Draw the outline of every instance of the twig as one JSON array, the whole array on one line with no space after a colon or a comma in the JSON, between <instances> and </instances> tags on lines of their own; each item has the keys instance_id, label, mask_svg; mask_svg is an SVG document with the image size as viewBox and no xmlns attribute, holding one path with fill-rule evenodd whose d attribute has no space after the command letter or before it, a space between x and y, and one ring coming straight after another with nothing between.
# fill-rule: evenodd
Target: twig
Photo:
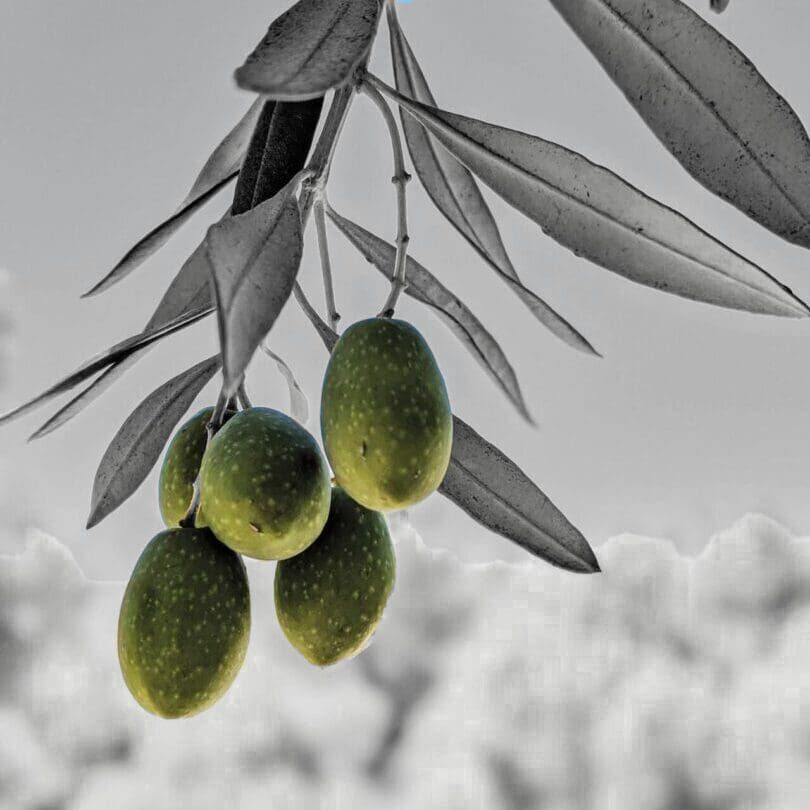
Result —
<instances>
[{"instance_id":1,"label":"twig","mask_svg":"<svg viewBox=\"0 0 810 810\"><path fill-rule=\"evenodd\" d=\"M406 171L401 137L393 114L381 93L364 78L359 88L373 101L380 111L389 129L393 151L395 172L392 181L396 186L398 218L395 265L393 271L390 292L379 317L393 317L398 300L402 292L406 287L407 250L410 239L408 234L407 215L407 184L411 178Z\"/></svg>"},{"instance_id":2,"label":"twig","mask_svg":"<svg viewBox=\"0 0 810 810\"><path fill-rule=\"evenodd\" d=\"M315 202L313 211L315 220L322 272L327 315L331 328L336 331L341 316L336 310L331 263L328 244L323 198L319 197Z\"/></svg>"},{"instance_id":3,"label":"twig","mask_svg":"<svg viewBox=\"0 0 810 810\"><path fill-rule=\"evenodd\" d=\"M240 404L243 409L249 409L253 407L253 406L247 392L245 384L244 379L237 390L237 398Z\"/></svg>"},{"instance_id":4,"label":"twig","mask_svg":"<svg viewBox=\"0 0 810 810\"><path fill-rule=\"evenodd\" d=\"M321 317L309 301L299 284L296 282L293 288L293 293L302 310L308 319L315 328L322 340L328 351L331 352L338 338L337 335Z\"/></svg>"},{"instance_id":5,"label":"twig","mask_svg":"<svg viewBox=\"0 0 810 810\"><path fill-rule=\"evenodd\" d=\"M336 91L319 139L308 167L310 174L309 179L304 183L299 201L304 228L308 221L313 205L327 183L335 150L356 89L350 84Z\"/></svg>"},{"instance_id":6,"label":"twig","mask_svg":"<svg viewBox=\"0 0 810 810\"><path fill-rule=\"evenodd\" d=\"M223 424L229 399L222 390L219 396L210 421L206 424L206 449ZM196 528L196 519L200 504L201 490L201 477L198 473L193 486L193 494L191 503L185 516L180 522L181 528Z\"/></svg>"},{"instance_id":7,"label":"twig","mask_svg":"<svg viewBox=\"0 0 810 810\"><path fill-rule=\"evenodd\" d=\"M348 85L336 91L322 131L313 153L309 166L311 173L308 179L304 184L299 201L302 223L305 228L314 203L322 194L328 178L338 141L355 93L355 86ZM293 287L293 294L309 319L315 325L324 340L335 332L324 322L310 304L297 280ZM318 326L319 320L323 327L323 332Z\"/></svg>"}]
</instances>

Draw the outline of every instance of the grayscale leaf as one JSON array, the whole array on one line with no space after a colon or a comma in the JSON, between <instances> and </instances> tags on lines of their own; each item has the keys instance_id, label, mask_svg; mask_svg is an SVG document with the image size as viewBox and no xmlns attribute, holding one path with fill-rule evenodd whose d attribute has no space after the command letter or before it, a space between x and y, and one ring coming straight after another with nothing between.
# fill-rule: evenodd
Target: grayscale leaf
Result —
<instances>
[{"instance_id":1,"label":"grayscale leaf","mask_svg":"<svg viewBox=\"0 0 810 810\"><path fill-rule=\"evenodd\" d=\"M271 329L291 293L297 276L302 254L302 225L298 203L291 184L274 197L244 214L228 218L210 228L204 243L214 285L223 362L224 391L229 397L236 392L246 368L259 345Z\"/></svg>"},{"instance_id":2,"label":"grayscale leaf","mask_svg":"<svg viewBox=\"0 0 810 810\"><path fill-rule=\"evenodd\" d=\"M188 312L173 320L124 340L86 362L75 371L30 400L0 416L0 426L22 416L62 394L70 390L99 372L123 360L142 348L147 347L161 339L192 325L212 312L210 308Z\"/></svg>"},{"instance_id":3,"label":"grayscale leaf","mask_svg":"<svg viewBox=\"0 0 810 810\"><path fill-rule=\"evenodd\" d=\"M588 542L559 510L511 460L456 416L454 420L454 440L450 467L439 491L479 523L555 566L578 573L595 573L600 571L598 562Z\"/></svg>"},{"instance_id":4,"label":"grayscale leaf","mask_svg":"<svg viewBox=\"0 0 810 810\"><path fill-rule=\"evenodd\" d=\"M301 426L306 426L309 421L310 411L308 398L298 382L291 368L282 358L271 350L264 342L261 346L264 353L274 361L288 386L290 402L290 414Z\"/></svg>"},{"instance_id":5,"label":"grayscale leaf","mask_svg":"<svg viewBox=\"0 0 810 810\"><path fill-rule=\"evenodd\" d=\"M87 529L92 528L115 510L135 492L151 471L175 428L194 400L220 367L219 355L200 363L165 383L146 398L127 419L114 438L104 454L95 477Z\"/></svg>"},{"instance_id":6,"label":"grayscale leaf","mask_svg":"<svg viewBox=\"0 0 810 810\"><path fill-rule=\"evenodd\" d=\"M729 4L730 0L711 0L710 5L712 10L718 13L725 11Z\"/></svg>"},{"instance_id":7,"label":"grayscale leaf","mask_svg":"<svg viewBox=\"0 0 810 810\"><path fill-rule=\"evenodd\" d=\"M810 248L810 138L796 113L739 49L680 0L659 0L654 4L628 0L551 0L553 5L589 49L657 137L696 180L759 223L792 243ZM722 11L727 3L714 3L715 10Z\"/></svg>"},{"instance_id":8,"label":"grayscale leaf","mask_svg":"<svg viewBox=\"0 0 810 810\"><path fill-rule=\"evenodd\" d=\"M569 323L542 299L522 284L504 247L498 227L471 173L439 143L411 116L402 111L401 116L407 144L417 174L434 204L519 297L536 318L554 334L572 347L589 354L599 355L591 344ZM412 50L398 23L393 7L389 6L389 29L397 87L401 93L420 102L435 106L435 100Z\"/></svg>"},{"instance_id":9,"label":"grayscale leaf","mask_svg":"<svg viewBox=\"0 0 810 810\"><path fill-rule=\"evenodd\" d=\"M806 317L809 309L789 289L754 264L716 240L685 217L642 193L612 172L559 145L522 133L411 101L374 78L374 83L417 119L468 168L511 205L541 226L544 232L577 254L632 281L683 297L730 308L781 316Z\"/></svg>"},{"instance_id":10,"label":"grayscale leaf","mask_svg":"<svg viewBox=\"0 0 810 810\"><path fill-rule=\"evenodd\" d=\"M297 281L293 289L293 294L305 315L317 332L328 352L331 353L339 337L337 333L323 320L311 304Z\"/></svg>"},{"instance_id":11,"label":"grayscale leaf","mask_svg":"<svg viewBox=\"0 0 810 810\"><path fill-rule=\"evenodd\" d=\"M381 0L300 0L272 23L266 35L234 75L239 86L278 100L306 100L323 94L348 82L371 48L381 13Z\"/></svg>"},{"instance_id":12,"label":"grayscale leaf","mask_svg":"<svg viewBox=\"0 0 810 810\"><path fill-rule=\"evenodd\" d=\"M132 367L139 360L148 353L150 346L134 352L122 360L116 362L104 371L88 386L84 390L74 397L43 425L29 437L29 441L40 439L62 427L81 412L106 391Z\"/></svg>"},{"instance_id":13,"label":"grayscale leaf","mask_svg":"<svg viewBox=\"0 0 810 810\"><path fill-rule=\"evenodd\" d=\"M221 190L237 177L247 144L262 108L263 100L259 98L251 106L246 114L212 153L193 185L188 195L175 212L152 230L131 248L108 274L82 296L88 297L105 291L130 274L167 243L172 236L190 219L193 214Z\"/></svg>"},{"instance_id":14,"label":"grayscale leaf","mask_svg":"<svg viewBox=\"0 0 810 810\"><path fill-rule=\"evenodd\" d=\"M192 316L195 322L206 315L214 312L212 298L209 268L201 244L183 265L144 329L144 333L152 333L188 316ZM116 361L110 366L86 388L67 403L37 431L29 437L29 441L41 438L62 427L103 394L152 347L148 346Z\"/></svg>"},{"instance_id":15,"label":"grayscale leaf","mask_svg":"<svg viewBox=\"0 0 810 810\"><path fill-rule=\"evenodd\" d=\"M575 349L598 356L592 345L569 323L542 299L522 284L505 249L497 224L472 174L438 142L410 115L401 111L402 125L415 170L427 193L438 209L507 284L538 320L554 334ZM413 52L398 22L393 6L388 5L388 14L391 48L397 87L404 95L435 107L435 100Z\"/></svg>"},{"instance_id":16,"label":"grayscale leaf","mask_svg":"<svg viewBox=\"0 0 810 810\"><path fill-rule=\"evenodd\" d=\"M266 100L259 95L254 101L245 114L211 154L179 209L183 209L198 197L206 193L225 178L239 172L254 130L260 118Z\"/></svg>"},{"instance_id":17,"label":"grayscale leaf","mask_svg":"<svg viewBox=\"0 0 810 810\"><path fill-rule=\"evenodd\" d=\"M211 286L210 267L206 256L205 243L201 242L177 273L154 312L147 325L147 330L157 327L189 312L208 308L214 312L214 304Z\"/></svg>"},{"instance_id":18,"label":"grayscale leaf","mask_svg":"<svg viewBox=\"0 0 810 810\"><path fill-rule=\"evenodd\" d=\"M407 257L405 294L427 305L443 319L469 352L502 390L527 422L534 423L525 403L516 374L505 354L495 339L461 300L412 257ZM395 247L330 209L329 216L335 225L372 265L390 280L396 252Z\"/></svg>"},{"instance_id":19,"label":"grayscale leaf","mask_svg":"<svg viewBox=\"0 0 810 810\"><path fill-rule=\"evenodd\" d=\"M601 571L598 562L588 542L557 508L507 456L480 436L459 417L454 416L454 437L450 466L439 491L482 525L548 562L573 572L594 573ZM320 335L327 350L330 354L339 337L312 307L301 289L296 286L296 299Z\"/></svg>"}]
</instances>

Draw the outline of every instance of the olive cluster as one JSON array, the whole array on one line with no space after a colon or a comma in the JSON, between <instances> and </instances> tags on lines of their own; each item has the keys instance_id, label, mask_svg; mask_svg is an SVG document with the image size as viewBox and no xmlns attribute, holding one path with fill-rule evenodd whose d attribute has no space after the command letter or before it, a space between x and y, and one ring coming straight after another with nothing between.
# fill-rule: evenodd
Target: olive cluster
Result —
<instances>
[{"instance_id":1,"label":"olive cluster","mask_svg":"<svg viewBox=\"0 0 810 810\"><path fill-rule=\"evenodd\" d=\"M223 426L209 442L207 427L214 409L203 409L180 428L168 447L159 480L160 511L167 527L150 542L138 561L124 597L119 620L118 646L121 669L130 691L144 708L164 718L193 715L216 702L230 686L245 660L251 624L249 586L242 557L276 561L275 600L278 622L292 645L311 663L324 667L357 655L369 642L381 620L395 580L395 556L384 513L409 507L434 492L447 472L452 444L452 418L443 379L425 339L409 323L385 317L356 322L338 339L324 377L320 426L326 455L310 432L281 412L260 406L226 413ZM196 487L200 490L198 508L188 517Z\"/></svg>"}]
</instances>

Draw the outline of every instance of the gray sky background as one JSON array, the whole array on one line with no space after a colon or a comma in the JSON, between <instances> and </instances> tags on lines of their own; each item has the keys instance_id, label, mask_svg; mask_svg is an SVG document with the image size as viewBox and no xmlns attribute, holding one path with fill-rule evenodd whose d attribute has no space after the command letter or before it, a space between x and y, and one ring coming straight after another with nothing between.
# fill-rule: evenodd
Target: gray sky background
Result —
<instances>
[{"instance_id":1,"label":"gray sky background","mask_svg":"<svg viewBox=\"0 0 810 810\"><path fill-rule=\"evenodd\" d=\"M672 538L684 551L701 548L708 536L750 511L764 511L801 535L810 532L807 346L810 324L731 313L648 291L576 258L490 195L508 248L523 279L571 319L606 356L602 361L582 357L548 336L434 209L416 182L410 186L412 253L468 302L511 356L540 427L534 431L523 423L441 323L408 302L400 310L425 332L438 356L457 412L514 458L596 545L621 531ZM251 101L232 84L231 73L287 3L250 0L227 6L210 0L114 3L85 0L22 3L0 0L0 267L9 276L0 294L14 321L0 401L3 410L37 391L90 356L142 327L166 284L229 198L224 194L143 269L100 299L77 299L129 246L181 200L205 157ZM582 152L688 216L809 298L808 252L784 243L699 187L664 150L548 3L536 0L417 0L401 7L401 21L443 107L546 137ZM8 522L39 526L68 543L89 575L125 577L143 545L159 527L154 476L125 507L88 535L83 529L95 467L112 435L133 407L162 381L211 352L217 337L211 320L163 344L66 430L30 446L24 440L48 415L47 410L4 429L0 462ZM806 77L810 14L802 1L736 2L720 17L695 0L691 4L742 48L807 123L810 119ZM336 209L390 239L396 227L389 147L382 123L367 100L358 98L339 150L329 195ZM437 496L412 515L426 543L453 548L465 559L521 558ZM384 282L336 234L332 235L339 305L346 322L378 312L386 293ZM326 357L315 334L292 303L275 329L274 346L297 371L317 414L317 392ZM255 400L286 409L286 387L270 362L258 357L249 380ZM320 305L319 273L311 233L302 276L306 288ZM373 69L388 77L387 35L383 29Z\"/></svg>"}]
</instances>

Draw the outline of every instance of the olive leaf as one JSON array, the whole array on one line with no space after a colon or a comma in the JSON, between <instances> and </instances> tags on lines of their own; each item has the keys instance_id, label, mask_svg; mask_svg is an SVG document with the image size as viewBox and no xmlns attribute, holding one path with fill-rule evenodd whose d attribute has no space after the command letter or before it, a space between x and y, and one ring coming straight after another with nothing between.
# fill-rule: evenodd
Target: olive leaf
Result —
<instances>
[{"instance_id":1,"label":"olive leaf","mask_svg":"<svg viewBox=\"0 0 810 810\"><path fill-rule=\"evenodd\" d=\"M300 0L271 24L266 35L234 75L240 87L280 100L304 100L320 95L347 82L370 50L377 28L381 11L381 0Z\"/></svg>"},{"instance_id":2,"label":"olive leaf","mask_svg":"<svg viewBox=\"0 0 810 810\"><path fill-rule=\"evenodd\" d=\"M534 555L552 564L573 572L592 573L601 571L598 562L586 539L520 469L515 463L458 417L454 417L454 438L450 467L439 491L479 523L519 545Z\"/></svg>"},{"instance_id":3,"label":"olive leaf","mask_svg":"<svg viewBox=\"0 0 810 810\"><path fill-rule=\"evenodd\" d=\"M238 187L231 213L235 215L243 213L273 197L303 169L317 126L323 99L319 98L301 103L268 103L269 118L263 114L245 158L244 175L246 179L241 200ZM154 313L147 328L171 319L192 309L214 306L210 280L210 269L205 246L202 242L177 273ZM248 195L251 203L245 207ZM227 214L219 221L223 221L231 214Z\"/></svg>"},{"instance_id":4,"label":"olive leaf","mask_svg":"<svg viewBox=\"0 0 810 810\"><path fill-rule=\"evenodd\" d=\"M323 95L309 100L300 102L277 102L264 147L261 152L261 161L257 172L255 185L250 207L255 207L276 195L299 172L304 168L316 132L324 101Z\"/></svg>"},{"instance_id":5,"label":"olive leaf","mask_svg":"<svg viewBox=\"0 0 810 810\"><path fill-rule=\"evenodd\" d=\"M194 324L212 311L210 308L193 310L150 330L143 331L117 344L86 362L72 373L30 400L5 413L0 415L0 426L22 416L58 396L70 390L99 372L122 361L141 349L149 346L161 339Z\"/></svg>"},{"instance_id":6,"label":"olive leaf","mask_svg":"<svg viewBox=\"0 0 810 810\"><path fill-rule=\"evenodd\" d=\"M523 397L516 374L510 362L496 340L462 301L410 255L406 263L406 294L429 307L440 316L484 370L496 383L527 422L534 424ZM376 269L389 279L395 262L396 248L358 225L346 219L330 208L328 213L331 220L341 232Z\"/></svg>"},{"instance_id":7,"label":"olive leaf","mask_svg":"<svg viewBox=\"0 0 810 810\"><path fill-rule=\"evenodd\" d=\"M790 290L753 263L725 246L679 213L649 197L607 169L566 148L533 136L445 111L406 98L377 79L368 79L422 123L448 150L512 206L540 225L544 232L579 255L632 281L683 297L730 308L781 316L806 317L809 309Z\"/></svg>"},{"instance_id":8,"label":"olive leaf","mask_svg":"<svg viewBox=\"0 0 810 810\"><path fill-rule=\"evenodd\" d=\"M172 281L155 310L148 323L146 329L153 328L191 311L208 308L213 312L214 304L210 278L210 267L207 260L204 239L184 263Z\"/></svg>"},{"instance_id":9,"label":"olive leaf","mask_svg":"<svg viewBox=\"0 0 810 810\"><path fill-rule=\"evenodd\" d=\"M740 50L680 0L659 0L653 5L632 0L551 0L552 4L596 58L658 138L694 178L760 224L793 243L810 248L810 140L801 121L785 99L764 78ZM722 11L728 3L713 3L716 11Z\"/></svg>"},{"instance_id":10,"label":"olive leaf","mask_svg":"<svg viewBox=\"0 0 810 810\"><path fill-rule=\"evenodd\" d=\"M185 223L199 209L237 176L246 147L262 110L263 100L257 99L238 123L212 153L193 185L191 190L174 214L154 228L128 251L110 272L87 292L82 297L88 297L105 291L130 274L161 248Z\"/></svg>"},{"instance_id":11,"label":"olive leaf","mask_svg":"<svg viewBox=\"0 0 810 810\"><path fill-rule=\"evenodd\" d=\"M265 102L246 149L239 173L230 212L235 215L243 213L253 207L253 198L257 179L260 171L265 148L272 123L276 110L276 102L269 100Z\"/></svg>"},{"instance_id":12,"label":"olive leaf","mask_svg":"<svg viewBox=\"0 0 810 810\"><path fill-rule=\"evenodd\" d=\"M210 228L205 240L205 256L210 268L217 306L218 321L223 360L224 393L230 397L236 392L245 370L258 346L271 329L291 293L300 265L303 243L301 218L293 183L273 198L244 214L227 218Z\"/></svg>"},{"instance_id":13,"label":"olive leaf","mask_svg":"<svg viewBox=\"0 0 810 810\"><path fill-rule=\"evenodd\" d=\"M297 380L291 368L281 357L271 350L266 343L261 343L261 350L275 362L279 371L284 378L288 386L290 402L290 415L304 427L309 423L309 400Z\"/></svg>"},{"instance_id":14,"label":"olive leaf","mask_svg":"<svg viewBox=\"0 0 810 810\"><path fill-rule=\"evenodd\" d=\"M286 185L304 165L318 121L322 99L301 103L266 103L254 131L236 189L232 211L236 214L249 196L251 207L254 203L254 194L268 194L274 187ZM148 333L165 326L178 318L197 313L202 317L214 311L209 264L204 243L201 243L179 270L144 329ZM82 391L65 405L31 436L31 440L41 438L60 428L91 404L148 352L145 348L115 362ZM212 155L210 165L217 165ZM252 165L248 165L251 156L255 158Z\"/></svg>"},{"instance_id":15,"label":"olive leaf","mask_svg":"<svg viewBox=\"0 0 810 810\"><path fill-rule=\"evenodd\" d=\"M188 410L194 400L221 366L219 356L214 356L183 372L162 385L145 399L126 420L106 450L99 466L94 482L87 528L94 527L115 510L135 492L151 471L178 422Z\"/></svg>"},{"instance_id":16,"label":"olive leaf","mask_svg":"<svg viewBox=\"0 0 810 810\"><path fill-rule=\"evenodd\" d=\"M410 115L401 110L402 123L406 141L417 174L428 195L439 210L512 290L536 318L554 334L575 349L598 356L594 348L580 333L541 298L523 285L504 247L497 224L472 174L438 142ZM391 49L397 88L402 94L435 107L435 100L412 50L398 22L393 6L388 5L388 14Z\"/></svg>"},{"instance_id":17,"label":"olive leaf","mask_svg":"<svg viewBox=\"0 0 810 810\"><path fill-rule=\"evenodd\" d=\"M41 439L60 428L76 416L104 393L149 351L149 346L138 350L107 368L88 386L61 408L29 437L29 441Z\"/></svg>"},{"instance_id":18,"label":"olive leaf","mask_svg":"<svg viewBox=\"0 0 810 810\"><path fill-rule=\"evenodd\" d=\"M482 525L550 563L574 572L595 573L600 571L598 562L588 542L538 487L499 449L485 440L460 418L454 415L454 432L452 454L449 469L439 491ZM296 286L296 298L330 354L339 336L321 319L300 288Z\"/></svg>"}]
</instances>

